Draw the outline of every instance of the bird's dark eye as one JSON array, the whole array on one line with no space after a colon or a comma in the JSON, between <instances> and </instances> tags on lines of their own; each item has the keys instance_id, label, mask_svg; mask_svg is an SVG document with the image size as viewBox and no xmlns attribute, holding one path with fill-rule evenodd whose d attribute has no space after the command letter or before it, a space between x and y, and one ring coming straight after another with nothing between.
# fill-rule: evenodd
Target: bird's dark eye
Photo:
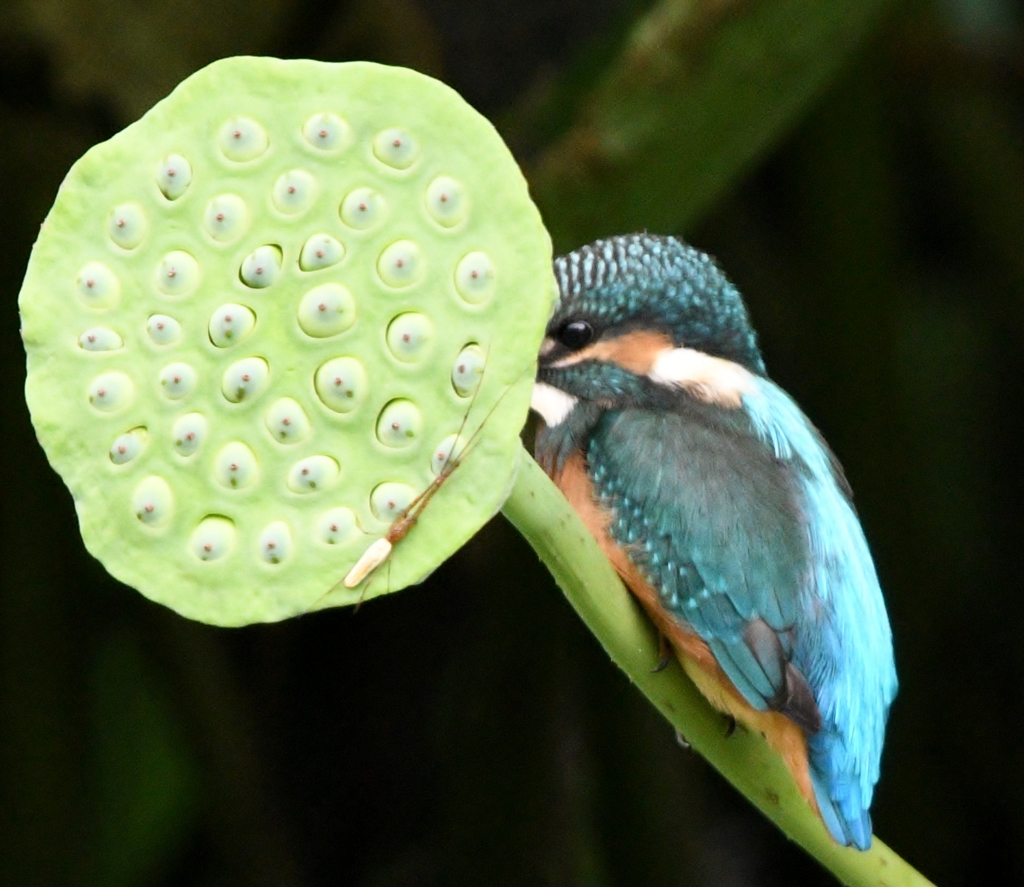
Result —
<instances>
[{"instance_id":1,"label":"bird's dark eye","mask_svg":"<svg viewBox=\"0 0 1024 887\"><path fill-rule=\"evenodd\" d=\"M566 322L559 330L557 338L569 351L577 351L588 345L594 339L594 330L590 323L579 320Z\"/></svg>"}]
</instances>

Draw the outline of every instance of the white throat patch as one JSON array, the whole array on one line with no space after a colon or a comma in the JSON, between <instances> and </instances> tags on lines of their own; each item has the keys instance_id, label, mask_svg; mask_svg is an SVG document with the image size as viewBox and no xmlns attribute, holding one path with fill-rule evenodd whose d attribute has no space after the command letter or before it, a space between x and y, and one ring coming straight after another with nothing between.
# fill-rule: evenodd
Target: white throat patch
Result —
<instances>
[{"instance_id":1,"label":"white throat patch","mask_svg":"<svg viewBox=\"0 0 1024 887\"><path fill-rule=\"evenodd\" d=\"M531 400L531 408L541 416L548 427L556 427L564 420L578 402L577 398L543 382L535 382Z\"/></svg>"}]
</instances>

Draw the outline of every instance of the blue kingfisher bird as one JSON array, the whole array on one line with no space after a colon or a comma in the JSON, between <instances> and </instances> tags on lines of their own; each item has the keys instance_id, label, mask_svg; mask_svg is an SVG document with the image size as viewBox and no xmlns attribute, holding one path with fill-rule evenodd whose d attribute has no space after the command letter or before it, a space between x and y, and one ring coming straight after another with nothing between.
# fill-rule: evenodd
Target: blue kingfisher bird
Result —
<instances>
[{"instance_id":1,"label":"blue kingfisher bird","mask_svg":"<svg viewBox=\"0 0 1024 887\"><path fill-rule=\"evenodd\" d=\"M582 517L625 582L711 705L764 736L785 762L801 792L838 843L866 850L871 844L870 804L876 783L888 711L897 689L891 632L874 565L841 467L816 429L787 394L769 379L740 293L709 256L675 238L636 234L603 239L554 260L560 298L542 345L532 407L544 419L536 438L536 457Z\"/></svg>"}]
</instances>

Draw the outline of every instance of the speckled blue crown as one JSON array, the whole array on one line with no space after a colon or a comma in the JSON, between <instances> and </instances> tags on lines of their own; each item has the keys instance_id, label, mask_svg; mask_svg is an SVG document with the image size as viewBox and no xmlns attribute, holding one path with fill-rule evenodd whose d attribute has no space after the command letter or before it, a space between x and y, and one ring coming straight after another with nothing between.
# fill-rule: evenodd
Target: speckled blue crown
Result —
<instances>
[{"instance_id":1,"label":"speckled blue crown","mask_svg":"<svg viewBox=\"0 0 1024 887\"><path fill-rule=\"evenodd\" d=\"M634 320L648 328L661 328L670 333L676 345L694 348L738 363L763 376L765 368L741 295L710 256L675 238L641 233L598 240L556 259L554 265L562 299L548 328L554 328L577 314L604 325Z\"/></svg>"}]
</instances>

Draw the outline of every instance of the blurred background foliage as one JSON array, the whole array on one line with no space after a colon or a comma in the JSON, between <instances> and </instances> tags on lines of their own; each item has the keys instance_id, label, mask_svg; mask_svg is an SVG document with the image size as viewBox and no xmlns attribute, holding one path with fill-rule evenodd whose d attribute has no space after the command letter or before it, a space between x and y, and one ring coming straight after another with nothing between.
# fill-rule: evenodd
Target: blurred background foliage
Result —
<instances>
[{"instance_id":1,"label":"blurred background foliage","mask_svg":"<svg viewBox=\"0 0 1024 887\"><path fill-rule=\"evenodd\" d=\"M32 241L68 166L92 144L112 135L210 59L245 53L406 64L446 80L496 123L522 161L560 252L602 235L640 228L683 235L718 257L748 297L771 371L815 419L845 464L880 568L894 626L901 677L874 814L877 833L940 885L1024 883L1024 622L1021 458L1024 402L1024 7L1016 0L518 0L7 0L0 25L1 351L4 379L0 636L0 882L16 886L306 885L812 885L832 882L692 754L602 654L526 547L500 518L423 586L352 609L237 631L189 623L112 581L82 550L71 499L36 445L24 405L16 297Z\"/></svg>"}]
</instances>

